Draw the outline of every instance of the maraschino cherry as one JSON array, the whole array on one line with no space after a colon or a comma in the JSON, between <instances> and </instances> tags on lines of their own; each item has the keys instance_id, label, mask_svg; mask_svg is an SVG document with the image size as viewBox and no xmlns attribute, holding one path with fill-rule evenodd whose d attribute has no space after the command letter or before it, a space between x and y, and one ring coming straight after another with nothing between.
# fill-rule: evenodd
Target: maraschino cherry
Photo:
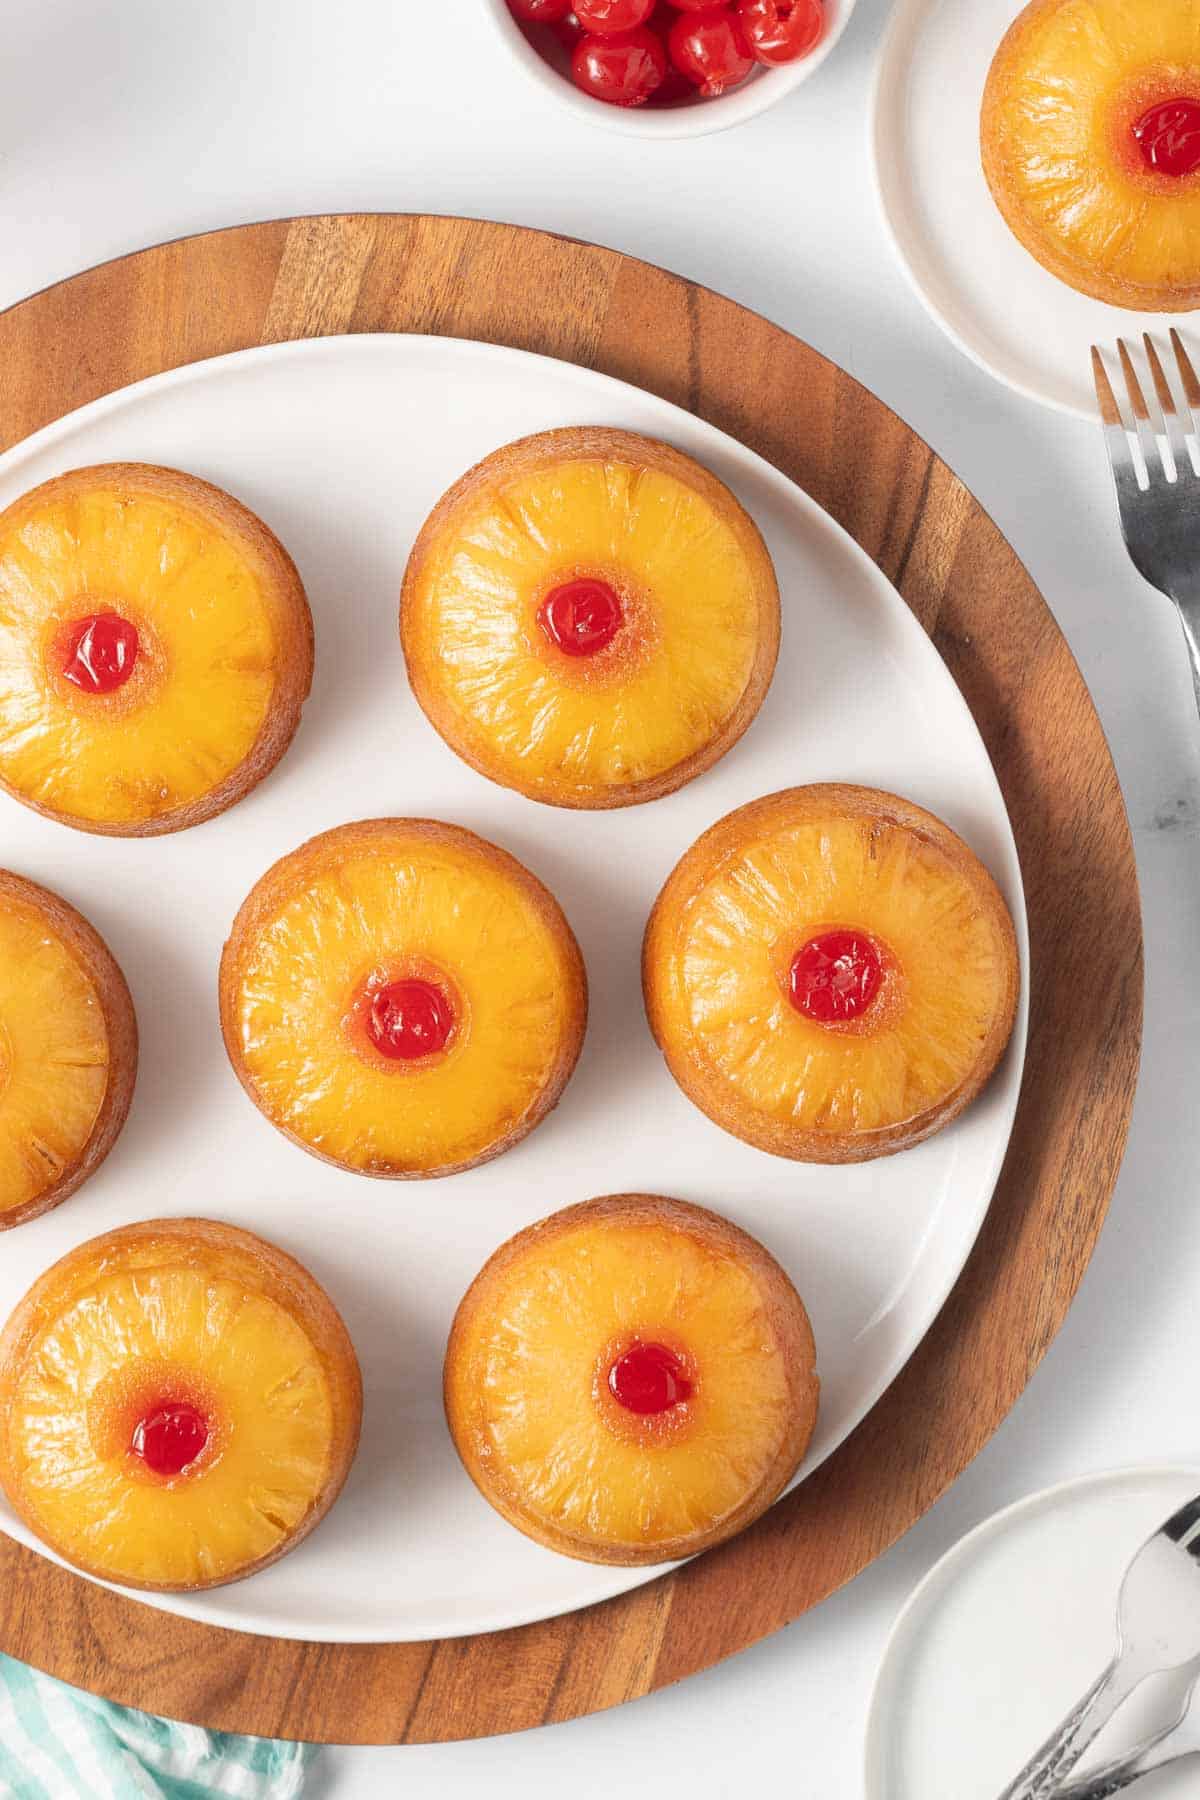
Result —
<instances>
[{"instance_id":1,"label":"maraschino cherry","mask_svg":"<svg viewBox=\"0 0 1200 1800\"><path fill-rule=\"evenodd\" d=\"M63 644L62 672L65 679L84 692L97 695L107 695L121 688L133 673L139 650L139 635L135 624L114 612L103 612L76 619L67 629Z\"/></svg>"},{"instance_id":2,"label":"maraschino cherry","mask_svg":"<svg viewBox=\"0 0 1200 1800\"><path fill-rule=\"evenodd\" d=\"M619 596L606 581L585 577L572 580L553 589L544 600L537 614L541 628L553 644L566 655L577 658L589 657L608 647L623 624L624 614Z\"/></svg>"},{"instance_id":3,"label":"maraschino cherry","mask_svg":"<svg viewBox=\"0 0 1200 1800\"><path fill-rule=\"evenodd\" d=\"M879 948L868 934L843 928L821 933L804 944L792 960L789 973L789 996L795 1009L816 1022L827 1025L852 1021L862 1016L876 998L883 980L883 963Z\"/></svg>"},{"instance_id":4,"label":"maraschino cherry","mask_svg":"<svg viewBox=\"0 0 1200 1800\"><path fill-rule=\"evenodd\" d=\"M1179 178L1200 172L1200 99L1182 96L1159 104L1146 111L1134 124L1132 129L1146 165L1155 172Z\"/></svg>"},{"instance_id":5,"label":"maraschino cherry","mask_svg":"<svg viewBox=\"0 0 1200 1800\"><path fill-rule=\"evenodd\" d=\"M203 1414L189 1402L165 1402L138 1422L132 1434L131 1449L153 1473L165 1477L173 1477L183 1472L197 1460L208 1442L209 1426Z\"/></svg>"},{"instance_id":6,"label":"maraschino cherry","mask_svg":"<svg viewBox=\"0 0 1200 1800\"><path fill-rule=\"evenodd\" d=\"M612 1396L627 1410L642 1416L661 1414L690 1398L693 1386L677 1356L661 1344L636 1342L610 1366L608 1384Z\"/></svg>"},{"instance_id":7,"label":"maraschino cherry","mask_svg":"<svg viewBox=\"0 0 1200 1800\"><path fill-rule=\"evenodd\" d=\"M444 1051L454 1029L455 1011L449 996L433 982L414 977L397 980L380 987L371 995L366 1020L366 1030L373 1045L387 1059L399 1061L412 1061Z\"/></svg>"}]
</instances>

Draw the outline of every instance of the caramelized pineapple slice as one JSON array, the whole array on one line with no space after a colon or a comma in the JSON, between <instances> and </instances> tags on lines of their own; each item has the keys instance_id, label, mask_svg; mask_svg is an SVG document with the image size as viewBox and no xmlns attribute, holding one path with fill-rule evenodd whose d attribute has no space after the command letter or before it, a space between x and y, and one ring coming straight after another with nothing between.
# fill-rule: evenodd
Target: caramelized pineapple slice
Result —
<instances>
[{"instance_id":1,"label":"caramelized pineapple slice","mask_svg":"<svg viewBox=\"0 0 1200 1800\"><path fill-rule=\"evenodd\" d=\"M1192 0L1033 0L1005 37L993 63L984 97L982 135L985 174L1005 219L1027 249L1053 273L1085 293L1115 305L1152 310L1191 310L1200 304L1200 11Z\"/></svg>"},{"instance_id":2,"label":"caramelized pineapple slice","mask_svg":"<svg viewBox=\"0 0 1200 1800\"><path fill-rule=\"evenodd\" d=\"M252 1098L271 1121L310 1151L355 1171L380 1176L445 1174L497 1154L532 1129L556 1101L578 1056L586 1014L586 985L577 945L552 895L514 859L470 833L427 821L386 820L348 826L313 840L270 870L243 906L226 949L221 978L223 1028L231 1060Z\"/></svg>"},{"instance_id":3,"label":"caramelized pineapple slice","mask_svg":"<svg viewBox=\"0 0 1200 1800\"><path fill-rule=\"evenodd\" d=\"M451 1430L467 1468L488 1499L514 1524L550 1547L590 1560L621 1563L652 1562L687 1555L729 1536L763 1511L792 1474L811 1436L818 1398L812 1339L805 1309L787 1277L762 1246L717 1216L673 1199L617 1196L568 1209L511 1239L482 1271L459 1309L446 1357L446 1402Z\"/></svg>"},{"instance_id":4,"label":"caramelized pineapple slice","mask_svg":"<svg viewBox=\"0 0 1200 1800\"><path fill-rule=\"evenodd\" d=\"M63 900L21 877L0 869L0 1229L27 1222L68 1196L106 1157L127 1116L136 1072L136 1028L130 996L118 966L92 927Z\"/></svg>"},{"instance_id":5,"label":"caramelized pineapple slice","mask_svg":"<svg viewBox=\"0 0 1200 1800\"><path fill-rule=\"evenodd\" d=\"M551 804L580 807L619 806L670 791L715 762L746 728L765 695L778 651L778 595L770 560L753 522L723 485L681 453L627 433L579 430L547 433L500 450L450 490L425 526L408 566L402 606L402 635L413 689L433 724L468 762L495 780Z\"/></svg>"},{"instance_id":6,"label":"caramelized pineapple slice","mask_svg":"<svg viewBox=\"0 0 1200 1800\"><path fill-rule=\"evenodd\" d=\"M1018 981L1013 928L996 886L962 841L930 814L876 790L819 786L786 791L729 814L687 853L666 884L648 926L644 955L644 990L652 1028L680 1085L718 1124L762 1148L808 1160L857 1160L915 1143L961 1111L991 1073L1012 1029Z\"/></svg>"},{"instance_id":7,"label":"caramelized pineapple slice","mask_svg":"<svg viewBox=\"0 0 1200 1800\"><path fill-rule=\"evenodd\" d=\"M171 1591L217 1585L273 1560L316 1523L340 1488L357 1440L360 1384L349 1341L327 1298L299 1265L246 1233L204 1222L171 1221L126 1229L71 1253L26 1296L0 1342L0 1475L14 1505L33 1530L70 1562L113 1581Z\"/></svg>"},{"instance_id":8,"label":"caramelized pineapple slice","mask_svg":"<svg viewBox=\"0 0 1200 1800\"><path fill-rule=\"evenodd\" d=\"M271 768L292 737L312 674L311 620L296 570L268 529L229 496L187 475L135 465L112 465L68 474L28 494L0 516L0 783L29 805L82 828L128 835L178 829L233 803Z\"/></svg>"}]
</instances>

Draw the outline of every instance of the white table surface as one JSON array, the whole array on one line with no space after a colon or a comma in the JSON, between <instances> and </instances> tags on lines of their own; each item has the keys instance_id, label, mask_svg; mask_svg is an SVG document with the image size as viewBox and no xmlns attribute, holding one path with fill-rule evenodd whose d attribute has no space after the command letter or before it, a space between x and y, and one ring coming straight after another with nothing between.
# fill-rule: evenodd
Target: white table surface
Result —
<instances>
[{"instance_id":1,"label":"white table surface","mask_svg":"<svg viewBox=\"0 0 1200 1800\"><path fill-rule=\"evenodd\" d=\"M1014 1414L948 1497L879 1564L805 1620L720 1669L618 1712L526 1735L463 1746L327 1752L313 1786L320 1800L372 1800L395 1793L458 1800L485 1784L491 1800L616 1794L710 1800L780 1787L803 1800L858 1800L866 1700L888 1628L910 1587L963 1532L1009 1500L1071 1475L1141 1460L1200 1460L1193 1372L1200 1361L1199 1107L1193 1096L1200 1050L1200 737L1179 630L1167 604L1141 585L1121 551L1099 436L997 388L939 336L893 262L876 216L867 160L866 106L888 0L863 0L837 53L815 81L765 116L726 135L654 146L588 128L508 71L474 0L0 0L0 306L98 261L177 235L276 215L344 209L417 210L496 217L593 239L676 269L766 314L848 368L926 436L990 510L1039 581L1083 668L1113 746L1136 838L1146 922L1148 1030L1136 1121L1109 1223L1068 1323Z\"/></svg>"}]
</instances>

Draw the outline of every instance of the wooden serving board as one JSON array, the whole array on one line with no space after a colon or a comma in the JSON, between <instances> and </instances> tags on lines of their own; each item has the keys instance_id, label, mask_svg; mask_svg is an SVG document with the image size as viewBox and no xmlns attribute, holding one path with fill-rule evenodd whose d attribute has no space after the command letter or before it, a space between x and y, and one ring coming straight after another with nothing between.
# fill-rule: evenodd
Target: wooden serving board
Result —
<instances>
[{"instance_id":1,"label":"wooden serving board","mask_svg":"<svg viewBox=\"0 0 1200 1800\"><path fill-rule=\"evenodd\" d=\"M1023 1091L1007 1161L982 1235L946 1307L902 1375L839 1452L743 1537L654 1583L593 1609L514 1631L440 1643L348 1647L289 1643L225 1632L148 1609L64 1572L0 1535L0 1649L111 1699L214 1728L345 1743L431 1742L506 1732L599 1710L685 1677L779 1629L859 1573L934 1503L1007 1415L1063 1321L1098 1237L1125 1143L1139 1057L1142 986L1141 920L1131 839L1114 768L1087 690L1050 612L1008 544L964 486L905 424L837 367L773 325L709 291L608 250L502 225L419 216L360 215L305 218L234 229L153 248L63 282L0 315L0 448L100 395L174 366L263 343L345 332L425 332L483 339L574 361L640 385L699 414L771 460L841 522L891 578L949 665L995 762L1021 855L1032 938L1032 1013ZM1095 944L1105 945L1104 979L1092 967Z\"/></svg>"}]
</instances>

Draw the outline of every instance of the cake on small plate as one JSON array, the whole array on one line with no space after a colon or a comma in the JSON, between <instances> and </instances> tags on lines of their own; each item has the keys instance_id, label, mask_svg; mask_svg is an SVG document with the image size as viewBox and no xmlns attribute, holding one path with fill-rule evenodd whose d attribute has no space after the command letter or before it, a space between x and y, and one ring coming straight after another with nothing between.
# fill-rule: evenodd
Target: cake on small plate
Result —
<instances>
[{"instance_id":1,"label":"cake on small plate","mask_svg":"<svg viewBox=\"0 0 1200 1800\"><path fill-rule=\"evenodd\" d=\"M479 772L534 799L562 807L607 808L648 801L672 792L719 761L750 725L770 685L779 643L779 596L771 559L755 524L727 487L693 459L667 445L629 432L593 427L552 430L500 448L459 480L435 507L412 550L402 590L401 633L411 686L424 712L449 745Z\"/></svg>"},{"instance_id":2,"label":"cake on small plate","mask_svg":"<svg viewBox=\"0 0 1200 1800\"><path fill-rule=\"evenodd\" d=\"M813 1337L806 1309L785 1271L761 1244L726 1219L679 1199L630 1193L574 1205L517 1234L492 1256L463 1298L452 1327L445 1362L445 1403L450 1432L467 1472L493 1507L518 1529L548 1548L590 1562L633 1566L684 1558L727 1540L762 1514L796 1472L813 1433L819 1396Z\"/></svg>"},{"instance_id":3,"label":"cake on small plate","mask_svg":"<svg viewBox=\"0 0 1200 1800\"><path fill-rule=\"evenodd\" d=\"M1194 0L1031 0L1006 34L991 66L983 100L981 136L984 171L997 205L1016 237L1049 272L1087 296L1116 306L1152 312L1176 312L1200 308L1200 9Z\"/></svg>"}]
</instances>

